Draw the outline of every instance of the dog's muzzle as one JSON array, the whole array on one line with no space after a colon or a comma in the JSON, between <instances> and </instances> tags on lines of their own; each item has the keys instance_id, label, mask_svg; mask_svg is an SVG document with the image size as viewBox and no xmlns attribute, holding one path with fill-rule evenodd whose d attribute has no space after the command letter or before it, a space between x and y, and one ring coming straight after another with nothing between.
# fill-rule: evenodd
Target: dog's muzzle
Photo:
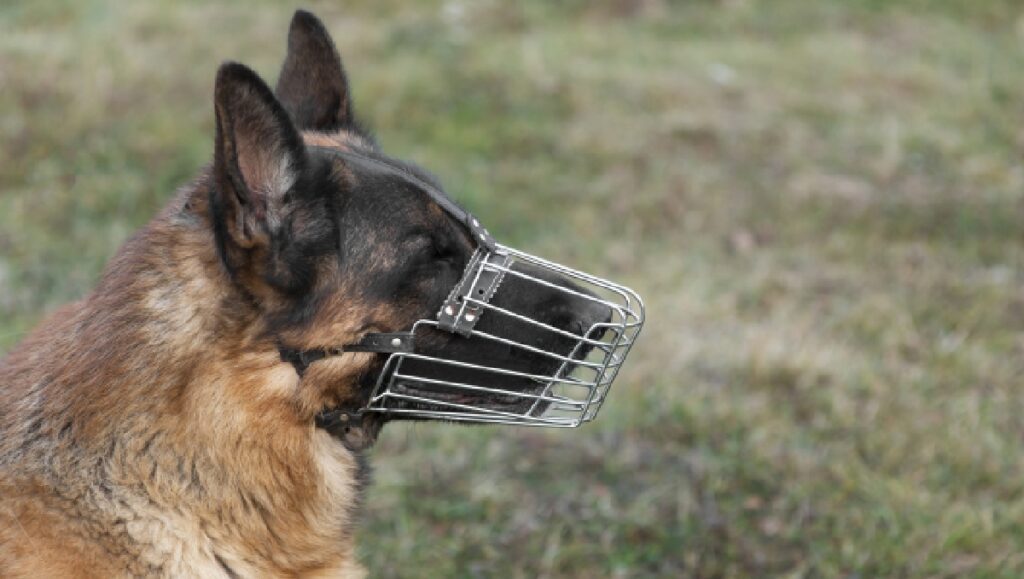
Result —
<instances>
[{"instance_id":1,"label":"dog's muzzle","mask_svg":"<svg viewBox=\"0 0 1024 579\"><path fill-rule=\"evenodd\" d=\"M300 375L311 362L345 352L374 352L388 356L367 404L361 409L329 411L318 417L318 424L325 427L358 420L366 413L466 422L559 427L576 427L595 418L644 323L644 308L640 297L631 289L497 243L479 221L431 185L381 159L350 152L329 151L352 163L399 176L425 191L445 211L463 224L479 245L460 278L434 318L418 320L408 332L367 334L358 343L321 350L293 350L281 347L282 358L294 364ZM512 289L523 296L544 295L546 299L574 304L574 308L601 312L600 316L576 316L571 323L558 325L538 318L542 315L524 299L501 300L504 306L493 304L495 295ZM428 354L417 348L429 332L454 333L453 339L508 353L497 362L492 355L485 361L441 354ZM484 316L499 318L490 331L481 331L478 324ZM467 377L456 380L440 378L446 374ZM501 328L518 328L519 333Z\"/></svg>"},{"instance_id":2,"label":"dog's muzzle","mask_svg":"<svg viewBox=\"0 0 1024 579\"><path fill-rule=\"evenodd\" d=\"M499 244L492 251L482 247L472 257L461 279L434 319L417 321L412 330L413 343L417 335L432 329L459 334L462 338L500 344L509 352L508 363L479 363L411 351L390 354L365 410L414 417L467 422L512 424L534 426L574 427L594 419L642 326L645 316L641 300L634 290ZM516 290L531 293L528 288L556 294L607 312L607 317L564 329L534 318L527 311L517 311L490 303L510 277L517 278ZM482 316L502 317L497 329L515 324L529 328L529 340L476 329ZM511 362L518 357L549 361L543 366L554 368L544 373L525 371ZM453 369L465 370L472 382L457 382L433 377ZM501 388L494 385L511 378L530 387ZM568 285L551 282L551 277L573 282ZM501 404L488 403L500 399Z\"/></svg>"}]
</instances>

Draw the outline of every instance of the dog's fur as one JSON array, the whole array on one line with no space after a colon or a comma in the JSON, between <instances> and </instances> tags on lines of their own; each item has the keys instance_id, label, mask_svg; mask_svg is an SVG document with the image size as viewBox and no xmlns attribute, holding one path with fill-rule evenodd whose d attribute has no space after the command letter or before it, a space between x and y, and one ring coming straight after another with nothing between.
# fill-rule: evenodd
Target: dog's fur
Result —
<instances>
[{"instance_id":1,"label":"dog's fur","mask_svg":"<svg viewBox=\"0 0 1024 579\"><path fill-rule=\"evenodd\" d=\"M321 154L324 147L384 157L354 119L346 75L328 33L313 15L299 11L291 23L287 56L275 92L243 65L228 63L217 74L214 100L217 125L214 162L117 253L91 295L56 312L0 363L0 577L116 577L123 576L280 577L363 576L355 557L353 531L365 475L359 448L375 439L381 420L368 419L350 445L315 426L314 417L322 409L364 404L383 356L354 352L315 363L301 376L279 356L279 345L310 349L355 342L366 332L407 330L416 319L431 317L459 276L474 246L468 234L425 195L402 181L360 172L335 156ZM579 317L568 304L556 304L548 320L567 327ZM447 348L454 338L437 335L428 347ZM412 165L399 165L424 180L432 178Z\"/></svg>"}]
</instances>

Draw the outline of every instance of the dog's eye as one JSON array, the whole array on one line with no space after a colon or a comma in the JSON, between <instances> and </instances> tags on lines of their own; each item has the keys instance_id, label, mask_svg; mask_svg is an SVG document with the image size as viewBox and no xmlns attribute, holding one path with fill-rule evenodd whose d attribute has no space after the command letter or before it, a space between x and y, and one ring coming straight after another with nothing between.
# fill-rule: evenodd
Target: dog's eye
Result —
<instances>
[{"instance_id":1,"label":"dog's eye","mask_svg":"<svg viewBox=\"0 0 1024 579\"><path fill-rule=\"evenodd\" d=\"M458 254L454 245L444 240L435 239L432 245L433 258L438 261L453 262L458 258Z\"/></svg>"},{"instance_id":2,"label":"dog's eye","mask_svg":"<svg viewBox=\"0 0 1024 579\"><path fill-rule=\"evenodd\" d=\"M418 235L411 241L405 244L404 251L409 257L413 263L424 265L433 264L439 262L454 262L458 257L456 249L450 242L435 236L425 235Z\"/></svg>"},{"instance_id":3,"label":"dog's eye","mask_svg":"<svg viewBox=\"0 0 1024 579\"><path fill-rule=\"evenodd\" d=\"M423 232L417 232L408 236L403 244L401 250L407 258L409 266L419 269L434 275L436 271L436 267L440 265L457 265L461 258L457 247L452 240L441 235Z\"/></svg>"}]
</instances>

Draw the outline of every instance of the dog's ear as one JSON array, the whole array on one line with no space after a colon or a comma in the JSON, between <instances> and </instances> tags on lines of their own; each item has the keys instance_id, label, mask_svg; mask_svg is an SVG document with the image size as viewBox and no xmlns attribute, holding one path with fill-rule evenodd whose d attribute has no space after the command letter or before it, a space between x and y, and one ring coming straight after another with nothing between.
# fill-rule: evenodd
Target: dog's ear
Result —
<instances>
[{"instance_id":1,"label":"dog's ear","mask_svg":"<svg viewBox=\"0 0 1024 579\"><path fill-rule=\"evenodd\" d=\"M276 88L276 94L290 114L299 129L331 132L347 127L353 123L350 94L347 80L340 57L328 32L320 20L309 12L299 10L294 14L289 30L287 55Z\"/></svg>"},{"instance_id":2,"label":"dog's ear","mask_svg":"<svg viewBox=\"0 0 1024 579\"><path fill-rule=\"evenodd\" d=\"M218 225L240 248L249 248L268 243L278 225L288 193L300 176L305 163L305 150L300 137L286 112L263 81L248 67L235 63L225 63L218 71L215 88L216 136L214 163L214 205L221 214Z\"/></svg>"}]
</instances>

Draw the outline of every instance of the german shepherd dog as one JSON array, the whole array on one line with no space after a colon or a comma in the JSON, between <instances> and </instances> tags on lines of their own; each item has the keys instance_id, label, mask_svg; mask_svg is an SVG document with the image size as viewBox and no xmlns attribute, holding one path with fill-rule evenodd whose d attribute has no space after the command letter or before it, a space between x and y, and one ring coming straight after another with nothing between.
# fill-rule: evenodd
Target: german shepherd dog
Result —
<instances>
[{"instance_id":1,"label":"german shepherd dog","mask_svg":"<svg viewBox=\"0 0 1024 579\"><path fill-rule=\"evenodd\" d=\"M354 117L348 82L334 43L317 17L299 10L290 24L287 53L275 91L241 63L225 63L217 72L214 95L216 126L214 158L209 165L113 257L93 294L56 312L0 362L0 577L363 577L364 571L354 557L355 528L367 470L360 452L373 442L388 415L375 414L343 433L318 427L316 417L327 409L364 407L386 356L371 352L352 352L318 361L302 372L282 358L280 345L306 350L357 342L368 333L406 331L417 320L432 317L458 280L475 247L469 233L414 184L438 182L419 167L386 156ZM528 295L510 279L494 303L527 300L535 318L558 327L586 327L607 314L576 298ZM476 360L508 356L508 352L437 330L416 349ZM355 152L417 177L407 180L331 152ZM482 394L473 402L498 407L519 403ZM550 361L541 358L518 361L541 372L551 372ZM511 377L503 387L525 390L536 386Z\"/></svg>"}]
</instances>

